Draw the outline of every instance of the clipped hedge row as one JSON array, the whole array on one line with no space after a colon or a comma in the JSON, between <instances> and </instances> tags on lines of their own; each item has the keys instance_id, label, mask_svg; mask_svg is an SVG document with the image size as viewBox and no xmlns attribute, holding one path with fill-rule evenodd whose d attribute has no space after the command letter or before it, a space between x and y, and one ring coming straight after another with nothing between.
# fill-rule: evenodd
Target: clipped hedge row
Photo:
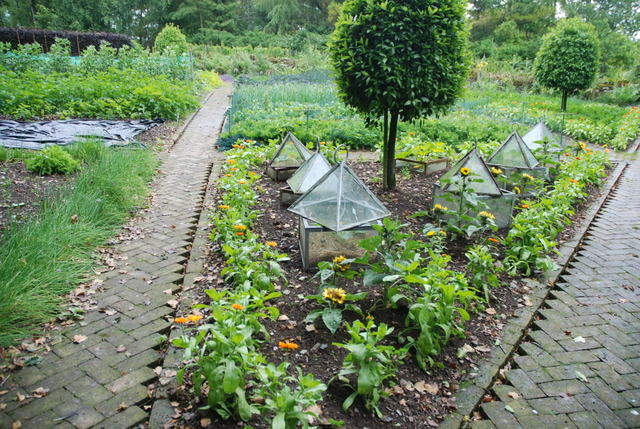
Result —
<instances>
[{"instance_id":1,"label":"clipped hedge row","mask_svg":"<svg viewBox=\"0 0 640 429\"><path fill-rule=\"evenodd\" d=\"M68 39L71 45L72 55L77 56L89 46L93 46L99 49L100 45L103 41L110 43L112 47L117 48L124 46L131 46L131 40L129 36L122 34L118 34L99 32L87 32L35 29L0 27L0 42L10 43L13 49L17 49L18 46L24 44L37 43L41 45L44 53L49 52L50 47L54 44L56 38Z\"/></svg>"}]
</instances>

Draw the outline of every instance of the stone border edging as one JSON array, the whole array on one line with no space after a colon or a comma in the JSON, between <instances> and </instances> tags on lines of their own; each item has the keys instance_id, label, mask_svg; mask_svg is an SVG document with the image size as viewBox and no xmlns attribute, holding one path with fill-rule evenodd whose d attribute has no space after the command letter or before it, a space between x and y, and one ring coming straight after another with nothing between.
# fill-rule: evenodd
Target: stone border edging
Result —
<instances>
[{"instance_id":1,"label":"stone border edging","mask_svg":"<svg viewBox=\"0 0 640 429\"><path fill-rule=\"evenodd\" d=\"M488 357L481 362L476 371L478 375L474 379L467 381L468 385L460 389L458 393L454 395L458 408L446 417L440 425L438 429L459 429L466 417L470 416L474 409L480 404L483 397L493 384L500 371L511 358L526 335L526 332L533 322L534 315L538 312L557 281L568 265L572 258L579 250L589 228L600 210L617 184L623 172L628 166L626 160L618 163L603 189L603 193L588 209L581 227L574 234L571 240L564 243L557 249L560 254L556 259L560 267L543 275L544 284L532 279L524 279L532 290L530 295L533 305L519 309L518 317L510 320L499 339L500 343L493 348ZM636 142L640 145L640 139Z\"/></svg>"}]
</instances>

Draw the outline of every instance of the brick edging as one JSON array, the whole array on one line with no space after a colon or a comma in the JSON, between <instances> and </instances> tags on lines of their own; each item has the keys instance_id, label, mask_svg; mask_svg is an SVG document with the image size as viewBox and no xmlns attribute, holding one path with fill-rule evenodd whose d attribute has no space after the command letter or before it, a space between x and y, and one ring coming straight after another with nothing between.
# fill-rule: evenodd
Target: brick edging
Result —
<instances>
[{"instance_id":1,"label":"brick edging","mask_svg":"<svg viewBox=\"0 0 640 429\"><path fill-rule=\"evenodd\" d=\"M527 330L533 322L534 316L539 310L561 275L567 267L572 258L580 248L588 230L598 213L609 197L612 191L617 185L622 174L629 164L625 161L616 162L616 167L605 184L602 194L587 210L583 223L570 240L564 243L557 249L560 254L555 260L561 267L547 273L541 278L547 284L531 279L525 279L531 290L531 300L533 305L519 309L518 317L510 320L505 327L500 338L500 344L494 347L487 358L482 361L476 371L478 375L459 390L455 397L457 406L457 410L447 416L439 426L440 429L459 429L465 418L470 416L476 407L480 404L483 397L494 383L500 371L509 361L526 335Z\"/></svg>"}]
</instances>

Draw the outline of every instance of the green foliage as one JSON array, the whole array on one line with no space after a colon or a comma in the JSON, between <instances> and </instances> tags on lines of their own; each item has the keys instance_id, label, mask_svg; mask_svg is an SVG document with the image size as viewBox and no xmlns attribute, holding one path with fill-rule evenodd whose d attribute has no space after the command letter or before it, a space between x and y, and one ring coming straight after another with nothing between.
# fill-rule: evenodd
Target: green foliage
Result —
<instances>
[{"instance_id":1,"label":"green foliage","mask_svg":"<svg viewBox=\"0 0 640 429\"><path fill-rule=\"evenodd\" d=\"M500 281L497 275L503 268L497 265L490 248L486 245L478 244L468 248L464 256L468 259L467 271L469 274L471 285L475 288L484 292L485 301L489 304L489 288L496 287L500 286Z\"/></svg>"},{"instance_id":2,"label":"green foliage","mask_svg":"<svg viewBox=\"0 0 640 429\"><path fill-rule=\"evenodd\" d=\"M157 35L154 44L154 52L163 54L167 52L173 52L179 54L183 54L189 52L189 45L184 34L182 32L179 27L168 23Z\"/></svg>"},{"instance_id":3,"label":"green foliage","mask_svg":"<svg viewBox=\"0 0 640 429\"><path fill-rule=\"evenodd\" d=\"M563 95L563 110L566 109L566 100L567 94L588 88L596 77L599 63L600 53L599 42L595 33L594 27L578 19L568 19L559 22L554 29L544 36L542 45L538 53L534 64L536 77L539 83L544 86L562 91Z\"/></svg>"},{"instance_id":4,"label":"green foliage","mask_svg":"<svg viewBox=\"0 0 640 429\"><path fill-rule=\"evenodd\" d=\"M385 138L383 158L383 174L385 190L395 188L395 168L394 155L398 120L412 120L419 117L442 113L455 102L461 91L467 74L469 63L466 46L467 36L464 18L465 2L458 0L421 0L374 2L366 0L347 0L329 45L329 50L341 99L371 120L384 118Z\"/></svg>"},{"instance_id":5,"label":"green foliage","mask_svg":"<svg viewBox=\"0 0 640 429\"><path fill-rule=\"evenodd\" d=\"M0 339L0 347L5 347L27 336L34 335L44 323L48 322L58 314L62 297L82 282L94 263L93 254L96 247L102 245L115 234L122 222L131 216L131 210L142 202L147 190L146 184L153 174L156 165L152 154L148 151L128 149L114 150L92 144L92 156L85 159L86 165L78 174L74 182L55 195L49 195L41 213L29 220L26 224L11 226L4 232L0 245ZM85 152L80 143L73 153Z\"/></svg>"},{"instance_id":6,"label":"green foliage","mask_svg":"<svg viewBox=\"0 0 640 429\"><path fill-rule=\"evenodd\" d=\"M397 349L393 346L379 344L394 330L382 322L377 328L373 320L369 320L366 325L357 320L351 325L346 322L346 327L350 337L348 343L333 343L333 345L346 349L349 353L344 359L342 367L336 378L353 388L354 392L346 398L342 406L345 411L350 407L359 395L364 399L366 408L375 412L380 419L383 415L378 406L380 399L386 395L383 389L385 381L395 377L398 363L406 353L406 349ZM348 376L355 375L355 387Z\"/></svg>"},{"instance_id":7,"label":"green foliage","mask_svg":"<svg viewBox=\"0 0 640 429\"><path fill-rule=\"evenodd\" d=\"M63 174L70 174L74 172L80 167L80 163L76 160L67 152L59 146L54 145L43 150L34 156L24 161L28 170L36 173L40 175Z\"/></svg>"}]
</instances>

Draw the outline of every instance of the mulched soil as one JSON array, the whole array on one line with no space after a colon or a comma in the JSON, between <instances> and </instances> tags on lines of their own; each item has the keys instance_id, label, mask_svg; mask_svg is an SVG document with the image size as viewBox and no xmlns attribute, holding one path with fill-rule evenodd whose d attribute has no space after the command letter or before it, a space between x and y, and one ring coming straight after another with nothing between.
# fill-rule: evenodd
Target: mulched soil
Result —
<instances>
[{"instance_id":1,"label":"mulched soil","mask_svg":"<svg viewBox=\"0 0 640 429\"><path fill-rule=\"evenodd\" d=\"M73 180L73 176L56 175L46 176L40 176L27 170L22 161L0 163L0 235L11 223L21 224L33 217L40 211L41 203L46 196Z\"/></svg>"},{"instance_id":2,"label":"mulched soil","mask_svg":"<svg viewBox=\"0 0 640 429\"><path fill-rule=\"evenodd\" d=\"M159 151L166 149L169 146L173 144L172 138L177 129L180 124L179 122L172 121L168 122L165 122L142 133L136 136L135 140L154 150Z\"/></svg>"},{"instance_id":3,"label":"mulched soil","mask_svg":"<svg viewBox=\"0 0 640 429\"><path fill-rule=\"evenodd\" d=\"M390 396L380 402L380 407L385 417L381 420L365 409L359 398L346 413L341 410L341 403L352 391L338 382L330 384L320 405L322 413L315 424L326 425L329 418L343 420L346 428L400 427L405 428L437 427L444 416L456 409L454 394L459 388L462 379L476 371L478 363L491 350L509 318L515 317L516 308L531 304L527 296L529 289L521 279L513 279L503 276L504 287L493 289L490 306L476 305L469 321L465 324L465 338L454 338L444 349L440 357L442 368L431 368L427 374L419 369L412 355L398 369L395 387L389 389ZM290 261L281 264L290 283L278 287L284 296L274 301L283 316L277 321L266 321L265 325L271 335L271 341L264 344L261 350L270 362L277 363L285 361L313 374L326 384L339 371L346 351L331 344L347 341L348 336L343 328L333 336L318 319L312 327L303 321L309 312L317 307L315 301L305 300L304 296L318 293L319 282L311 272L303 272L297 238L297 217L279 206L278 191L285 184L272 182L266 176L258 182L265 192L260 205L262 211L253 228L263 239L277 241L279 249L290 255ZM433 185L442 173L405 175L398 174L396 191L383 191L379 179L381 166L373 162L356 162L351 166L393 214L408 224L406 228L418 234L425 219L409 219L408 215L429 207ZM201 427L200 418L216 418L209 413L195 411L206 404L205 398L195 398L182 386L174 394L172 399L178 402L175 427ZM222 287L218 274L225 263L213 242L208 250L209 258L203 272L202 289ZM406 309L383 309L372 313L377 323L387 323L397 331L388 337L387 343L397 346L395 333L402 330ZM463 270L466 263L464 250L470 242L461 239L448 244L446 252L452 256L451 269ZM582 212L599 194L598 189L589 189L589 200L581 205L572 218L576 223L563 232L561 240L569 238L582 219ZM369 297L359 303L362 309L370 308L381 291L369 289ZM284 340L294 341L301 347L293 351L278 350L277 343ZM243 426L239 422L214 420L215 428L229 428ZM352 294L364 289L359 284L339 284ZM267 428L266 424L255 419L248 423L257 428ZM468 351L465 357L457 358L458 350L464 346ZM345 320L352 321L354 317L345 312Z\"/></svg>"}]
</instances>

